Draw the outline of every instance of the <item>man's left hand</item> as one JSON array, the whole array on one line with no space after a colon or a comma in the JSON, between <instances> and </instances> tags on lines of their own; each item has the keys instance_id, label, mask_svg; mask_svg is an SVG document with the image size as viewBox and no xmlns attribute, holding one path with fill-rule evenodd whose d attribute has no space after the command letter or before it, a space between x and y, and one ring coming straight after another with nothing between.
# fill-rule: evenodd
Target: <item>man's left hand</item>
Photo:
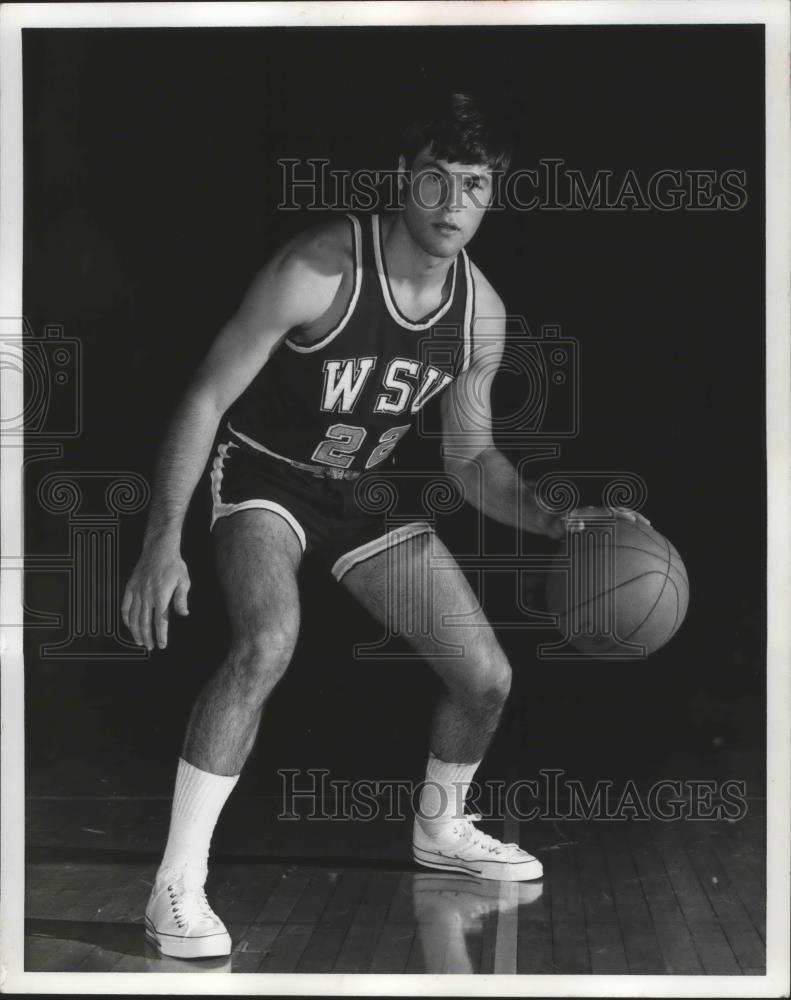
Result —
<instances>
[{"instance_id":1,"label":"man's left hand","mask_svg":"<svg viewBox=\"0 0 791 1000\"><path fill-rule=\"evenodd\" d=\"M651 527L651 522L641 514L626 507L606 507L586 506L577 508L566 514L555 517L547 533L551 538L560 539L569 531L580 531L584 529L587 521L616 517L633 523Z\"/></svg>"}]
</instances>

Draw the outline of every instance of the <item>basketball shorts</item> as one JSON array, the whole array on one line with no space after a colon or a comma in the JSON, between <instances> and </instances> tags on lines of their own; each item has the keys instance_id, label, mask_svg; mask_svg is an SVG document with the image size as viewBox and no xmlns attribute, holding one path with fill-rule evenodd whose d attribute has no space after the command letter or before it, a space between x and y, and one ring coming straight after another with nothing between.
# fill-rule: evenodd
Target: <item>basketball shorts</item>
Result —
<instances>
[{"instance_id":1,"label":"basketball shorts","mask_svg":"<svg viewBox=\"0 0 791 1000\"><path fill-rule=\"evenodd\" d=\"M360 480L346 480L320 476L292 465L289 461L258 450L229 432L219 443L211 471L212 500L213 504L211 528L221 519L243 510L258 509L272 511L288 524L296 536L304 554L316 553L338 581L353 567L410 538L434 530L426 520L394 525L386 521L384 515L370 513L362 508L355 492Z\"/></svg>"}]
</instances>

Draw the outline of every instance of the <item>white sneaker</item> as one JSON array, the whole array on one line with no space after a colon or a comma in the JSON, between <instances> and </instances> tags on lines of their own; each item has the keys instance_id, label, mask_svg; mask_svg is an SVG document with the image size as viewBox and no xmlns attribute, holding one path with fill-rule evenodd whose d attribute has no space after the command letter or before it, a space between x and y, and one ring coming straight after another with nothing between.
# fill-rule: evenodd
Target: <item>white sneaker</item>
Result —
<instances>
[{"instance_id":1,"label":"white sneaker","mask_svg":"<svg viewBox=\"0 0 791 1000\"><path fill-rule=\"evenodd\" d=\"M167 870L158 874L145 913L146 939L164 955L187 959L230 955L231 950L231 939L225 926L209 906L202 884L185 883L184 872Z\"/></svg>"},{"instance_id":2,"label":"white sneaker","mask_svg":"<svg viewBox=\"0 0 791 1000\"><path fill-rule=\"evenodd\" d=\"M484 833L472 824L482 818L477 814L469 814L461 818L437 825L435 830L428 832L416 817L413 830L413 856L415 861L423 866L441 870L467 872L482 878L504 881L522 881L542 878L543 868L539 861L515 844L506 844Z\"/></svg>"}]
</instances>

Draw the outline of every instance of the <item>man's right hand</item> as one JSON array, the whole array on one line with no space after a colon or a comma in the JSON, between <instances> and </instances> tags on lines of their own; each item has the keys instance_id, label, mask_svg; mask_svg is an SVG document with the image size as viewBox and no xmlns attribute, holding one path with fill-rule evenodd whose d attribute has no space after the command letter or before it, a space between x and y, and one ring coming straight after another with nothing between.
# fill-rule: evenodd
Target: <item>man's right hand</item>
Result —
<instances>
[{"instance_id":1,"label":"man's right hand","mask_svg":"<svg viewBox=\"0 0 791 1000\"><path fill-rule=\"evenodd\" d=\"M171 601L176 612L184 616L189 615L187 597L190 587L190 580L187 567L176 548L160 546L153 546L144 550L126 586L121 608L123 621L129 629L135 642L151 651L154 647L152 627L152 617L157 644L161 648L166 648L168 637L168 620Z\"/></svg>"},{"instance_id":2,"label":"man's right hand","mask_svg":"<svg viewBox=\"0 0 791 1000\"><path fill-rule=\"evenodd\" d=\"M320 320L333 303L345 276L353 271L352 235L348 220L339 218L309 231L286 244L257 275L236 314L224 326L180 401L160 450L143 553L128 582L122 604L122 617L137 644L154 649L154 630L159 648L167 645L170 603L178 614L187 615L187 595L190 585L187 568L180 556L180 544L175 525L182 525L193 492L204 470L221 417L248 386L291 330Z\"/></svg>"}]
</instances>

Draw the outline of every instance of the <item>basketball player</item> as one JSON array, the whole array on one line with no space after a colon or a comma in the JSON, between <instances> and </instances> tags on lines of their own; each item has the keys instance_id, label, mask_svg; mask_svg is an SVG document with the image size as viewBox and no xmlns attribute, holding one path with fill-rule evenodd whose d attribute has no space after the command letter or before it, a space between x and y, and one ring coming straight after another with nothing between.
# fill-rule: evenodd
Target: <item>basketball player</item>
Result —
<instances>
[{"instance_id":1,"label":"basketball player","mask_svg":"<svg viewBox=\"0 0 791 1000\"><path fill-rule=\"evenodd\" d=\"M510 667L467 581L429 524L418 521L389 530L357 500L358 479L388 460L426 402L441 393L447 469L464 486L467 500L498 521L559 539L571 523L541 510L509 461L493 446L488 392L504 344L504 304L465 251L492 199L495 173L506 169L509 155L473 99L456 94L437 112L405 134L399 165L407 181L403 208L387 217L344 216L292 240L261 270L236 315L225 325L178 407L161 451L143 550L125 591L122 613L135 641L151 649L167 645L169 607L186 616L190 580L179 550L184 514L220 431L211 473L216 561L231 623L231 643L224 661L196 700L179 760L168 840L146 913L147 936L165 954L186 958L229 954L231 938L204 896L210 841L218 816L253 746L265 703L292 658L300 622L297 570L305 553L317 552L340 583L391 632L408 634L407 621L430 612L431 632L408 639L444 682L431 727L426 779L413 829L413 858L425 867L474 873L480 878L517 881L541 878L541 862L515 844L505 844L481 832L463 812L464 796L498 725L510 685ZM448 645L463 648L463 654L448 658Z\"/></svg>"}]
</instances>

